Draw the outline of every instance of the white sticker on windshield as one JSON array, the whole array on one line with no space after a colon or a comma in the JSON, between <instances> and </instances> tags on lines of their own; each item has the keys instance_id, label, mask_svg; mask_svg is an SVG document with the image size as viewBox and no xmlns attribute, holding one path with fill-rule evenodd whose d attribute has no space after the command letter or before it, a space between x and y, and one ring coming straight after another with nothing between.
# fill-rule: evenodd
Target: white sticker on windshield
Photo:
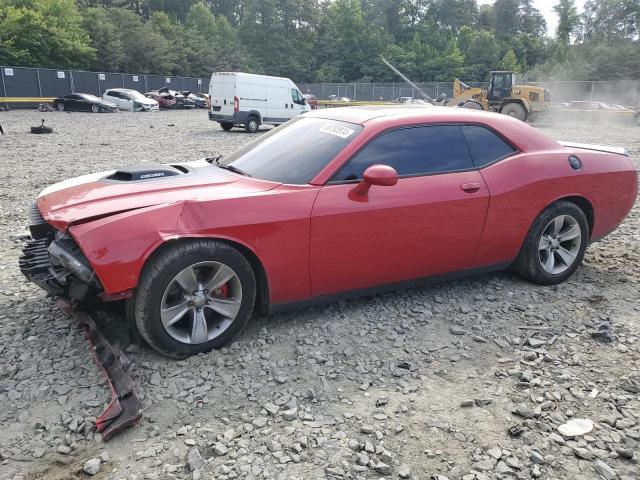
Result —
<instances>
[{"instance_id":1,"label":"white sticker on windshield","mask_svg":"<svg viewBox=\"0 0 640 480\"><path fill-rule=\"evenodd\" d=\"M345 139L352 135L355 130L343 126L333 125L325 125L319 130L322 132L334 135L339 137Z\"/></svg>"}]
</instances>

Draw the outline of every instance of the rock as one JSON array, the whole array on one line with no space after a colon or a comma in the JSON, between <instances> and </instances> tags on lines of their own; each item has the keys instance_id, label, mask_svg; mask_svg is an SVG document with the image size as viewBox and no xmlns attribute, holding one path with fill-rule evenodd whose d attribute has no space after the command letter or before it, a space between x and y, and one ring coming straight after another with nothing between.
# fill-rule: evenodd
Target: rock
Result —
<instances>
[{"instance_id":1,"label":"rock","mask_svg":"<svg viewBox=\"0 0 640 480\"><path fill-rule=\"evenodd\" d=\"M530 454L530 459L534 464L538 464L541 465L545 464L545 460L543 456L539 453L533 450Z\"/></svg>"},{"instance_id":2,"label":"rock","mask_svg":"<svg viewBox=\"0 0 640 480\"><path fill-rule=\"evenodd\" d=\"M99 472L101 465L101 460L98 458L93 458L87 461L86 461L83 467L83 471L88 474L92 476L97 474Z\"/></svg>"},{"instance_id":3,"label":"rock","mask_svg":"<svg viewBox=\"0 0 640 480\"><path fill-rule=\"evenodd\" d=\"M466 399L468 400L463 400L460 405L461 407L466 408L471 407L475 405L475 401L470 399Z\"/></svg>"},{"instance_id":4,"label":"rock","mask_svg":"<svg viewBox=\"0 0 640 480\"><path fill-rule=\"evenodd\" d=\"M296 419L298 415L298 412L296 408L292 408L292 409L282 411L282 415L283 419L288 421L292 421Z\"/></svg>"},{"instance_id":5,"label":"rock","mask_svg":"<svg viewBox=\"0 0 640 480\"><path fill-rule=\"evenodd\" d=\"M468 332L461 327L456 325L451 325L449 328L450 333L454 335L458 335L459 336L464 335Z\"/></svg>"},{"instance_id":6,"label":"rock","mask_svg":"<svg viewBox=\"0 0 640 480\"><path fill-rule=\"evenodd\" d=\"M59 445L56 450L57 450L57 452L63 455L69 455L71 452L71 448L65 445Z\"/></svg>"},{"instance_id":7,"label":"rock","mask_svg":"<svg viewBox=\"0 0 640 480\"><path fill-rule=\"evenodd\" d=\"M406 479L411 477L411 471L409 466L405 464L403 464L399 467L398 472L398 476L401 478Z\"/></svg>"},{"instance_id":8,"label":"rock","mask_svg":"<svg viewBox=\"0 0 640 480\"><path fill-rule=\"evenodd\" d=\"M599 459L596 459L593 466L594 470L602 477L606 480L613 480L617 478L617 475L613 469L605 463Z\"/></svg>"},{"instance_id":9,"label":"rock","mask_svg":"<svg viewBox=\"0 0 640 480\"><path fill-rule=\"evenodd\" d=\"M279 410L279 407L274 404L270 403L266 403L261 406L267 411L268 414L272 416L276 416Z\"/></svg>"},{"instance_id":10,"label":"rock","mask_svg":"<svg viewBox=\"0 0 640 480\"><path fill-rule=\"evenodd\" d=\"M228 453L228 449L225 445L220 442L216 442L214 446L214 454L218 456L223 456L227 454Z\"/></svg>"},{"instance_id":11,"label":"rock","mask_svg":"<svg viewBox=\"0 0 640 480\"><path fill-rule=\"evenodd\" d=\"M487 451L487 454L494 458L494 459L499 460L502 456L502 451L500 447L493 447Z\"/></svg>"},{"instance_id":12,"label":"rock","mask_svg":"<svg viewBox=\"0 0 640 480\"><path fill-rule=\"evenodd\" d=\"M507 464L503 461L499 461L495 468L495 471L501 474L504 474L513 473L513 469L506 465Z\"/></svg>"},{"instance_id":13,"label":"rock","mask_svg":"<svg viewBox=\"0 0 640 480\"><path fill-rule=\"evenodd\" d=\"M158 386L162 383L162 378L159 372L155 371L151 376L149 382L151 385Z\"/></svg>"},{"instance_id":14,"label":"rock","mask_svg":"<svg viewBox=\"0 0 640 480\"><path fill-rule=\"evenodd\" d=\"M379 462L373 466L374 470L379 473L383 475L391 475L393 471L392 467L382 462Z\"/></svg>"},{"instance_id":15,"label":"rock","mask_svg":"<svg viewBox=\"0 0 640 480\"><path fill-rule=\"evenodd\" d=\"M198 448L195 447L188 450L186 458L187 467L192 473L196 470L201 468L204 464L204 460L199 451Z\"/></svg>"},{"instance_id":16,"label":"rock","mask_svg":"<svg viewBox=\"0 0 640 480\"><path fill-rule=\"evenodd\" d=\"M257 428L261 428L265 426L267 423L267 418L261 416L256 418L252 421L252 425L253 425Z\"/></svg>"}]
</instances>

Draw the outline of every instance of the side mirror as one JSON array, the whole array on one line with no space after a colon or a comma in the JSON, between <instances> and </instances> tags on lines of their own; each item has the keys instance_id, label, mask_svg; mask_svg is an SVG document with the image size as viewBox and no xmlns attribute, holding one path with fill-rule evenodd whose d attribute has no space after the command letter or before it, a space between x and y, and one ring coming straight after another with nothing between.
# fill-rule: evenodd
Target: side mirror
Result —
<instances>
[{"instance_id":1,"label":"side mirror","mask_svg":"<svg viewBox=\"0 0 640 480\"><path fill-rule=\"evenodd\" d=\"M387 165L372 165L365 170L362 181L351 191L358 195L367 195L371 186L375 185L380 186L392 186L397 184L398 180L398 174L395 169Z\"/></svg>"}]
</instances>

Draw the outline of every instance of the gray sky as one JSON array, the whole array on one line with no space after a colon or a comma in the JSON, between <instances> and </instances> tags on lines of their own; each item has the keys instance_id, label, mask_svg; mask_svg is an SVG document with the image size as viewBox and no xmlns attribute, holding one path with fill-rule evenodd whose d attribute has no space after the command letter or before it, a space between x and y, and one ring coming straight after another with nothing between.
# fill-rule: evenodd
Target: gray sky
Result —
<instances>
[{"instance_id":1,"label":"gray sky","mask_svg":"<svg viewBox=\"0 0 640 480\"><path fill-rule=\"evenodd\" d=\"M549 36L554 36L558 21L557 16L553 10L553 6L557 4L557 0L534 0L534 5L543 15L547 23L547 32ZM580 14L583 10L584 0L576 0L576 5ZM478 0L478 4L493 4L495 0Z\"/></svg>"}]
</instances>

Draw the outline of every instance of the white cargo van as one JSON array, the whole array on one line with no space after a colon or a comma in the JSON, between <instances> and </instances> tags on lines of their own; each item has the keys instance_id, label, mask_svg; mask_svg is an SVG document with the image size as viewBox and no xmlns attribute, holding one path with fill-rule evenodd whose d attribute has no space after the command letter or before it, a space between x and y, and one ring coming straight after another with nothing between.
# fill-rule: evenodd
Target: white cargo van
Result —
<instances>
[{"instance_id":1,"label":"white cargo van","mask_svg":"<svg viewBox=\"0 0 640 480\"><path fill-rule=\"evenodd\" d=\"M237 125L243 125L246 131L253 133L258 131L259 126L263 124L278 125L309 110L310 106L306 102L296 85L288 78L275 77L235 72L216 72L212 75L209 87L210 101L209 119L218 122L224 130L229 130Z\"/></svg>"}]
</instances>

